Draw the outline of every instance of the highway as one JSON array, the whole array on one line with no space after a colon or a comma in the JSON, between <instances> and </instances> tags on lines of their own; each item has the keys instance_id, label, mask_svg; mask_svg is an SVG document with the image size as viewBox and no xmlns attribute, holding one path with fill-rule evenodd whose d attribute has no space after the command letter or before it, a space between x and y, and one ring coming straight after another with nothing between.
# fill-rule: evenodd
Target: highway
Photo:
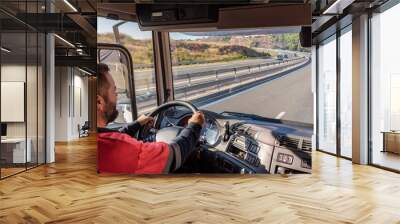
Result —
<instances>
[{"instance_id":1,"label":"highway","mask_svg":"<svg viewBox=\"0 0 400 224\"><path fill-rule=\"evenodd\" d=\"M245 66L245 70L222 69L217 71L218 76L213 70L191 75L189 78L184 77L179 80L176 80L175 89L175 99L179 99L183 100L192 101L197 105L203 105L213 101L213 100L225 97L243 89L247 89L256 84L262 83L267 79L272 78L276 75L305 63L308 60L305 58L301 58L272 65L269 64L264 66L253 65L254 67ZM148 94L140 88L136 93L138 106L144 111L150 110L156 102L155 89Z\"/></svg>"},{"instance_id":2,"label":"highway","mask_svg":"<svg viewBox=\"0 0 400 224\"><path fill-rule=\"evenodd\" d=\"M201 108L217 112L230 111L249 113L271 118L278 118L286 120L308 123L313 124L313 96L311 90L311 66L309 63L308 65L279 78L267 82L225 98L216 101Z\"/></svg>"}]
</instances>

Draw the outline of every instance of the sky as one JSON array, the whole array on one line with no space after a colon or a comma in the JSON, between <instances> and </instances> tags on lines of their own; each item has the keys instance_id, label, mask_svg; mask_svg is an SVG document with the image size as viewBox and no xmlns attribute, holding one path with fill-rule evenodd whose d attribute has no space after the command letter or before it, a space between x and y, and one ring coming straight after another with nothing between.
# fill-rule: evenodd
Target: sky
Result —
<instances>
[{"instance_id":1,"label":"sky","mask_svg":"<svg viewBox=\"0 0 400 224\"><path fill-rule=\"evenodd\" d=\"M298 27L278 27L266 29L262 28L258 29L247 29L229 30L204 32L196 33L199 35L191 35L190 33L176 32L169 32L171 40L192 40L201 39L207 37L206 35L210 35L210 32L214 34L210 36L218 35L227 36L236 36L259 35L275 34L284 33L298 33L301 29ZM119 33L127 35L135 39L143 40L146 39L151 39L151 31L141 31L137 22L127 22L119 26ZM113 33L112 26L122 21L120 20L114 20L102 17L97 17L97 31L99 34L108 33Z\"/></svg>"},{"instance_id":2,"label":"sky","mask_svg":"<svg viewBox=\"0 0 400 224\"><path fill-rule=\"evenodd\" d=\"M118 27L120 28L119 29L120 33L126 34L130 36L135 39L150 39L151 37L151 32L149 31L140 31L140 30L137 23L132 22L128 22ZM114 20L101 17L98 17L97 22L97 32L101 34L102 33L113 33L112 26L117 23L121 21L117 20ZM186 39L198 39L199 37L187 35L182 33L176 32L172 32L174 33L170 33L171 38L175 40Z\"/></svg>"}]
</instances>

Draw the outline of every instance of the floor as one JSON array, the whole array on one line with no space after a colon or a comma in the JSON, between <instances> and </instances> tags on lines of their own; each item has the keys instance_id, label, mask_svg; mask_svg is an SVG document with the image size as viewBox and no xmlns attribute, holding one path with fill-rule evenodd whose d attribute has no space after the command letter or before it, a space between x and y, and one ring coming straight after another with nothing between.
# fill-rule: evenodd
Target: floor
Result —
<instances>
[{"instance_id":1,"label":"floor","mask_svg":"<svg viewBox=\"0 0 400 224\"><path fill-rule=\"evenodd\" d=\"M1 178L5 178L12 175L25 171L26 169L30 169L35 167L38 165L31 163L33 164L27 164L27 166L25 169L25 165L19 165L19 167L13 167L1 168Z\"/></svg>"},{"instance_id":2,"label":"floor","mask_svg":"<svg viewBox=\"0 0 400 224\"><path fill-rule=\"evenodd\" d=\"M24 168L19 168L20 167L16 168L1 168L1 176L2 178L5 177L21 172L25 170L25 166Z\"/></svg>"},{"instance_id":3,"label":"floor","mask_svg":"<svg viewBox=\"0 0 400 224\"><path fill-rule=\"evenodd\" d=\"M263 175L257 176L135 176L96 175L96 145L94 136L66 144L58 144L56 150L57 163L40 167L0 181L0 223L174 223L386 223L400 223L400 175L369 166L352 165L350 161L338 158L319 152L314 153L313 165L314 171L312 175L274 176Z\"/></svg>"}]
</instances>

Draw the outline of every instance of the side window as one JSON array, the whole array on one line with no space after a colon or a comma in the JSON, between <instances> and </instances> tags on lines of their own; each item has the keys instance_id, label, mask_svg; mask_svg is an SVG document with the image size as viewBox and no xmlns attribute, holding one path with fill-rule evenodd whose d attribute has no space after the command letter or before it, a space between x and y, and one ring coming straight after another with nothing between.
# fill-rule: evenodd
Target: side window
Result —
<instances>
[{"instance_id":1,"label":"side window","mask_svg":"<svg viewBox=\"0 0 400 224\"><path fill-rule=\"evenodd\" d=\"M133 121L132 105L130 85L131 79L129 69L130 65L128 56L119 49L100 48L98 51L98 59L100 63L107 64L110 70L110 73L114 80L115 84L117 88L117 110L119 111L119 115L116 119L114 123L118 124L122 124L129 123Z\"/></svg>"},{"instance_id":2,"label":"side window","mask_svg":"<svg viewBox=\"0 0 400 224\"><path fill-rule=\"evenodd\" d=\"M155 80L153 45L152 33L149 31L141 31L136 22L127 22L107 19L100 17L98 19L98 30L97 39L98 43L106 43L119 44L127 49L131 55L134 74L134 85L136 100L136 108L138 116L145 113L149 112L157 106L157 98ZM126 80L128 78L115 74L115 78L113 74L114 79L122 78L119 80L114 80L118 83L121 83L121 95L124 90L130 92L129 85L125 84L130 82ZM119 102L120 108L125 108L126 112L134 108L130 108L129 101L129 98L120 97L121 101ZM123 72L124 68L115 68L115 73ZM126 123L132 121L124 118Z\"/></svg>"}]
</instances>

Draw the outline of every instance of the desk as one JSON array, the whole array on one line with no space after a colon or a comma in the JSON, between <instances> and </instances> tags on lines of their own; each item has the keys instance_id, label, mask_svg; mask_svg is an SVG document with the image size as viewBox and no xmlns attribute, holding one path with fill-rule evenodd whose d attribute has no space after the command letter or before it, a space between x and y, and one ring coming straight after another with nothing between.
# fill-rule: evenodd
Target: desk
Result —
<instances>
[{"instance_id":1,"label":"desk","mask_svg":"<svg viewBox=\"0 0 400 224\"><path fill-rule=\"evenodd\" d=\"M400 132L398 131L390 131L388 132L382 132L383 134L383 152L390 152L398 154L400 154Z\"/></svg>"},{"instance_id":2,"label":"desk","mask_svg":"<svg viewBox=\"0 0 400 224\"><path fill-rule=\"evenodd\" d=\"M17 164L22 163L31 162L31 145L32 143L30 138L26 139L26 141L25 142L25 138L4 138L6 139L1 139L1 154L2 160L5 160L5 163L12 163ZM25 152L25 145L27 145L26 150Z\"/></svg>"}]
</instances>

